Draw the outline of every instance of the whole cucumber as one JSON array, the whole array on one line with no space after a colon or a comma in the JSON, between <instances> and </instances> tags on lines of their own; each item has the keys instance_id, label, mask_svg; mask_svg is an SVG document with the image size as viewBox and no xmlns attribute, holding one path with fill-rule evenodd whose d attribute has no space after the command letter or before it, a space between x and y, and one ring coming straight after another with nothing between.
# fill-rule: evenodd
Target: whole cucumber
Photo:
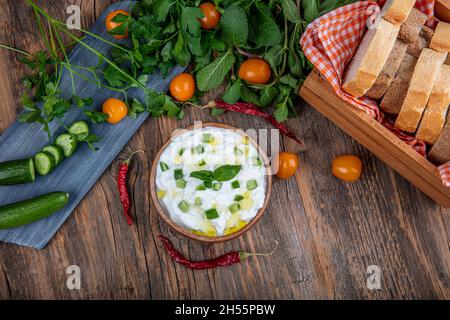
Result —
<instances>
[{"instance_id":1,"label":"whole cucumber","mask_svg":"<svg viewBox=\"0 0 450 320\"><path fill-rule=\"evenodd\" d=\"M69 194L64 192L53 192L48 194L43 195L30 199L11 204L5 205L0 207L0 229L6 229L21 226L41 219L51 215L65 206L69 199Z\"/></svg>"},{"instance_id":2,"label":"whole cucumber","mask_svg":"<svg viewBox=\"0 0 450 320\"><path fill-rule=\"evenodd\" d=\"M20 160L16 160L8 161L0 163L0 185L11 185L32 182L35 180L35 171L34 164L32 159L22 159Z\"/></svg>"}]
</instances>

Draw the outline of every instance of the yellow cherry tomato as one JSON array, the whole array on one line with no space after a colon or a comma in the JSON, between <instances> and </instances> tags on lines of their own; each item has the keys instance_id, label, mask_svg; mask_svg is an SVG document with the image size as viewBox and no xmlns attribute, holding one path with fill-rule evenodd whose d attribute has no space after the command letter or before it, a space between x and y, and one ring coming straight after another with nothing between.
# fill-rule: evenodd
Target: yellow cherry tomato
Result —
<instances>
[{"instance_id":1,"label":"yellow cherry tomato","mask_svg":"<svg viewBox=\"0 0 450 320\"><path fill-rule=\"evenodd\" d=\"M220 12L216 9L216 7L213 3L209 2L205 2L201 4L200 4L199 8L202 10L204 17L201 19L199 19L200 24L202 29L209 30L215 28L218 23L219 23L221 16Z\"/></svg>"},{"instance_id":2,"label":"yellow cherry tomato","mask_svg":"<svg viewBox=\"0 0 450 320\"><path fill-rule=\"evenodd\" d=\"M170 91L171 95L175 100L183 102L188 100L194 96L195 90L195 83L194 79L192 75L188 73L180 73L171 80L170 87Z\"/></svg>"},{"instance_id":3,"label":"yellow cherry tomato","mask_svg":"<svg viewBox=\"0 0 450 320\"><path fill-rule=\"evenodd\" d=\"M276 174L279 178L283 179L287 179L293 176L298 168L299 166L299 159L297 155L292 153L284 152L280 152L277 158L278 164L278 170Z\"/></svg>"},{"instance_id":4,"label":"yellow cherry tomato","mask_svg":"<svg viewBox=\"0 0 450 320\"><path fill-rule=\"evenodd\" d=\"M128 110L127 105L122 101L118 99L114 98L110 98L106 100L105 100L102 106L102 112L108 115L108 117L106 121L112 124L115 124L119 122L124 118L127 116Z\"/></svg>"},{"instance_id":5,"label":"yellow cherry tomato","mask_svg":"<svg viewBox=\"0 0 450 320\"><path fill-rule=\"evenodd\" d=\"M257 84L264 84L270 79L271 75L271 70L270 66L264 59L256 58L250 58L242 63L239 69L239 77L244 80L250 83Z\"/></svg>"},{"instance_id":6,"label":"yellow cherry tomato","mask_svg":"<svg viewBox=\"0 0 450 320\"><path fill-rule=\"evenodd\" d=\"M109 32L113 29L123 24L123 22L114 22L113 19L119 14L129 16L129 12L122 10L116 10L109 13L106 18L105 21L107 31ZM119 39L127 38L128 36L128 30L125 30L125 33L122 35L113 35L114 38Z\"/></svg>"},{"instance_id":7,"label":"yellow cherry tomato","mask_svg":"<svg viewBox=\"0 0 450 320\"><path fill-rule=\"evenodd\" d=\"M333 175L340 179L344 181L350 182L358 180L360 178L362 170L362 162L358 157L350 155L346 155L336 158L332 163L332 171Z\"/></svg>"}]
</instances>

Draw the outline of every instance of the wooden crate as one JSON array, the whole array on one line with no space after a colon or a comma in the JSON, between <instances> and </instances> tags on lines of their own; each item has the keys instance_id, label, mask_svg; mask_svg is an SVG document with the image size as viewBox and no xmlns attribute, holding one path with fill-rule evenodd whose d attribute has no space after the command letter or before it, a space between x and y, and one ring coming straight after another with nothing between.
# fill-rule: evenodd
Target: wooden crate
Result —
<instances>
[{"instance_id":1,"label":"wooden crate","mask_svg":"<svg viewBox=\"0 0 450 320\"><path fill-rule=\"evenodd\" d=\"M450 189L444 186L438 172L437 167L420 155L386 128L369 116L341 99L335 94L332 88L326 80L320 77L318 71L313 71L306 80L300 92L300 96L311 105L357 141L368 149L414 185L438 203L447 208L450 208Z\"/></svg>"}]
</instances>

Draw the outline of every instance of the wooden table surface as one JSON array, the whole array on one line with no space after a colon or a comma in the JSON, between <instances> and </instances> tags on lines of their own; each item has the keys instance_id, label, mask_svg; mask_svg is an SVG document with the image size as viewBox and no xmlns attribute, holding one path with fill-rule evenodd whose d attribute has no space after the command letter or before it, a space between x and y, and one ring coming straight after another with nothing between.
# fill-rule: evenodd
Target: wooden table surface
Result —
<instances>
[{"instance_id":1,"label":"wooden table surface","mask_svg":"<svg viewBox=\"0 0 450 320\"><path fill-rule=\"evenodd\" d=\"M371 299L450 298L450 211L437 205L307 104L299 101L297 105L300 116L287 122L298 136L303 137L309 148L308 152L301 155L300 169L295 178L285 181L275 179L272 197L267 211L256 227L240 238L223 244L203 245L174 234L158 217L149 195L149 169L154 156L174 129L191 125L195 120L224 122L244 129L268 127L267 123L253 117L229 113L214 119L205 111L188 109L186 117L180 121L164 118L147 120L120 155L121 160L133 150L146 149L147 155L136 158L131 169L129 186L132 191L133 215L136 222L132 227L126 225L117 193L115 180L117 161L107 170L45 249L41 251L0 243L0 299L7 299L80 299L273 299ZM273 246L274 238L280 242L279 250L270 258L251 259L239 265L206 271L192 271L174 263L155 239L158 234L168 235L184 254L195 260L210 258L232 250L263 251ZM34 51L41 47L31 12L22 1L0 0L0 42ZM20 79L27 73L12 53L0 51L0 134L10 125L21 110L19 100L22 90ZM88 28L111 1L97 0L40 1L54 15L65 21L67 5L74 4L81 5L83 27ZM355 154L364 161L364 174L358 182L347 184L337 180L330 174L330 164L333 158L344 154ZM69 290L66 286L66 267L77 264L81 271L81 290ZM375 264L381 268L381 290L367 289L367 267ZM286 150L296 152L296 144L285 138L281 146Z\"/></svg>"}]
</instances>

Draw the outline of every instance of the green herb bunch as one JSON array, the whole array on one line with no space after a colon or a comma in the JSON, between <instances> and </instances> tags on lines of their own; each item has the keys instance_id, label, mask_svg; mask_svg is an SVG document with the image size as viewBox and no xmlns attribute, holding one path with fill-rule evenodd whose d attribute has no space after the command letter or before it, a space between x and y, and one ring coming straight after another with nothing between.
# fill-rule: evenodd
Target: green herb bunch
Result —
<instances>
[{"instance_id":1,"label":"green herb bunch","mask_svg":"<svg viewBox=\"0 0 450 320\"><path fill-rule=\"evenodd\" d=\"M134 78L144 77L159 70L164 78L170 69L176 65L186 66L191 65L190 70L195 76L198 91L195 97L200 97L206 92L225 86L226 90L222 96L223 101L231 104L241 101L253 103L263 108L274 106L274 115L279 122L285 121L288 117L296 114L293 102L303 81L311 68L299 46L299 39L307 24L321 15L353 0L305 0L301 1L287 0L215 0L214 4L221 13L220 23L212 30L202 30L199 20L204 16L199 6L202 0L143 0L134 6L127 25L131 40L131 46L111 49L112 59L129 73ZM259 85L247 83L238 77L239 66L248 57L257 57L265 59L271 65L272 77L267 84ZM153 115L160 115L165 111L171 116L182 117L180 105L168 97L159 97L159 101L153 101ZM111 67L106 67L105 78L109 85L116 87L127 87L130 82ZM125 16L117 18L125 21Z\"/></svg>"}]
</instances>

